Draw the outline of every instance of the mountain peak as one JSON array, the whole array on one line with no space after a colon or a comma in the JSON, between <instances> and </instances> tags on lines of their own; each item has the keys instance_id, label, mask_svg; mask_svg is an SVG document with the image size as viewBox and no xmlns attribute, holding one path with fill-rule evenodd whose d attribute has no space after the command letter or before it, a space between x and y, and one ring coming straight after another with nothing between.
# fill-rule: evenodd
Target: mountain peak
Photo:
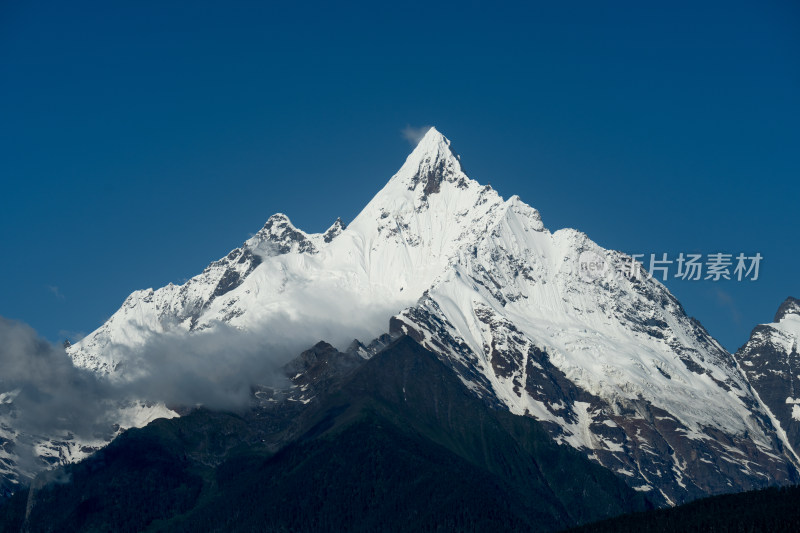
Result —
<instances>
[{"instance_id":1,"label":"mountain peak","mask_svg":"<svg viewBox=\"0 0 800 533\"><path fill-rule=\"evenodd\" d=\"M343 223L340 217L324 232L323 236L323 240L326 244L330 242L342 232L346 228L346 224Z\"/></svg>"},{"instance_id":2,"label":"mountain peak","mask_svg":"<svg viewBox=\"0 0 800 533\"><path fill-rule=\"evenodd\" d=\"M436 145L440 143L450 144L450 141L440 132L434 127L431 127L421 138L419 142L417 147L423 147L427 146Z\"/></svg>"},{"instance_id":3,"label":"mountain peak","mask_svg":"<svg viewBox=\"0 0 800 533\"><path fill-rule=\"evenodd\" d=\"M450 158L459 159L452 151L450 147L451 142L441 133L434 127L431 127L420 140L415 148L409 156L408 160L417 160Z\"/></svg>"},{"instance_id":4,"label":"mountain peak","mask_svg":"<svg viewBox=\"0 0 800 533\"><path fill-rule=\"evenodd\" d=\"M800 301L796 298L790 296L782 303L777 312L774 319L775 323L779 322L788 315L796 315L800 316Z\"/></svg>"},{"instance_id":5,"label":"mountain peak","mask_svg":"<svg viewBox=\"0 0 800 533\"><path fill-rule=\"evenodd\" d=\"M246 247L252 249L257 249L268 255L278 255L292 252L311 253L316 253L316 248L305 233L295 227L284 213L278 213L273 215L268 219L263 228L245 243Z\"/></svg>"},{"instance_id":6,"label":"mountain peak","mask_svg":"<svg viewBox=\"0 0 800 533\"><path fill-rule=\"evenodd\" d=\"M449 140L434 127L431 127L422 138L407 159L396 176L408 185L408 191L422 188L423 196L438 193L443 180L452 182L467 179L461 168L459 157L452 151Z\"/></svg>"}]
</instances>

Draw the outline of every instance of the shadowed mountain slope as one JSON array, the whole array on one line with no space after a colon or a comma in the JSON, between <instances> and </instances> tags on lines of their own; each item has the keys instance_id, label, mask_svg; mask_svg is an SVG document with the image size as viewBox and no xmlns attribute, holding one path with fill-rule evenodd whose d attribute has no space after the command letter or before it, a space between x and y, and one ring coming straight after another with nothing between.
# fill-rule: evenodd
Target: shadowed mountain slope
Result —
<instances>
[{"instance_id":1,"label":"shadowed mountain slope","mask_svg":"<svg viewBox=\"0 0 800 533\"><path fill-rule=\"evenodd\" d=\"M276 425L261 422L258 410L240 415L199 410L179 419L157 421L144 428L129 430L105 449L82 462L38 478L31 491L17 493L3 508L3 531L103 531L491 531L550 531L649 507L648 502L611 473L569 447L556 445L535 420L490 407L467 389L452 369L408 337L401 338L353 371L342 383L280 426L280 438L269 431ZM287 441L275 454L270 443Z\"/></svg>"}]
</instances>

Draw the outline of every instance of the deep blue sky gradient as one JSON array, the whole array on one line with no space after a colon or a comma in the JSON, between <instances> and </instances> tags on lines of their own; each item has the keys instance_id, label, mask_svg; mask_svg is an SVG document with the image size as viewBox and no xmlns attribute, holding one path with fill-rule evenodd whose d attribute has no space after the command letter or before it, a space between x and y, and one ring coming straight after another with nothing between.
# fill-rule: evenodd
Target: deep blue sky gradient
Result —
<instances>
[{"instance_id":1,"label":"deep blue sky gradient","mask_svg":"<svg viewBox=\"0 0 800 533\"><path fill-rule=\"evenodd\" d=\"M762 253L764 260L758 282L667 282L689 314L695 316L730 350L742 344L755 324L769 321L786 295L800 296L797 205L800 194L800 8L796 2L619 2L573 2L532 5L473 1L461 4L421 3L277 6L266 2L36 2L13 0L0 3L0 247L0 315L28 322L48 339L75 338L98 327L133 290L184 281L255 233L273 212L284 212L304 231L323 231L338 216L349 222L401 164L411 147L400 134L404 126L434 125L452 140L470 176L508 196L515 194L541 211L547 228L578 227L601 245L630 253L695 252Z\"/></svg>"}]
</instances>

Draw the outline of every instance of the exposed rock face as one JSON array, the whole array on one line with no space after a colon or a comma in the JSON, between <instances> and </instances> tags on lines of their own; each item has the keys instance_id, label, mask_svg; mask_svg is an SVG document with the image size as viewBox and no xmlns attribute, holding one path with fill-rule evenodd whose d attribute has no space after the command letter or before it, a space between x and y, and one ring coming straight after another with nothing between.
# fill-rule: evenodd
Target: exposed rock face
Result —
<instances>
[{"instance_id":1,"label":"exposed rock face","mask_svg":"<svg viewBox=\"0 0 800 533\"><path fill-rule=\"evenodd\" d=\"M779 323L785 318L792 315L796 316L800 315L800 300L793 297L788 297L780 306L773 320L774 323Z\"/></svg>"},{"instance_id":2,"label":"exposed rock face","mask_svg":"<svg viewBox=\"0 0 800 533\"><path fill-rule=\"evenodd\" d=\"M443 182L455 183L459 188L465 188L467 177L462 171L458 157L454 155L450 148L450 141L433 129L421 140L418 148L414 154L419 154L418 161L413 161L417 169L409 184L409 191L421 190L423 199L440 191Z\"/></svg>"},{"instance_id":3,"label":"exposed rock face","mask_svg":"<svg viewBox=\"0 0 800 533\"><path fill-rule=\"evenodd\" d=\"M292 381L292 386L289 392L289 401L307 403L320 394L327 392L337 384L347 375L358 367L363 362L364 358L349 352L340 352L326 342L321 341L311 348L303 352L284 367L287 376Z\"/></svg>"},{"instance_id":4,"label":"exposed rock face","mask_svg":"<svg viewBox=\"0 0 800 533\"><path fill-rule=\"evenodd\" d=\"M294 227L286 215L279 213L270 217L263 228L253 237L245 243L248 248L266 252L266 255L280 255L290 253L308 253L313 254L317 253L317 249L308 235Z\"/></svg>"},{"instance_id":5,"label":"exposed rock face","mask_svg":"<svg viewBox=\"0 0 800 533\"><path fill-rule=\"evenodd\" d=\"M329 243L346 229L346 225L342 222L340 218L337 218L333 225L323 234L323 240L325 243Z\"/></svg>"},{"instance_id":6,"label":"exposed rock face","mask_svg":"<svg viewBox=\"0 0 800 533\"><path fill-rule=\"evenodd\" d=\"M773 323L761 325L754 328L747 343L736 352L735 357L766 410L770 413L779 434L793 453L800 451L800 354L798 354L798 342L800 338L800 301L790 296L782 303L777 312Z\"/></svg>"},{"instance_id":7,"label":"exposed rock face","mask_svg":"<svg viewBox=\"0 0 800 533\"><path fill-rule=\"evenodd\" d=\"M798 478L788 451L754 397L748 395L748 388L731 366L723 367L731 374L717 386L723 391L728 387L747 399L747 405L754 414L749 420L753 428L738 434L708 418L705 422L689 419L686 414L663 398L646 398L632 381L629 385L636 395L622 393L614 396L601 389L594 390L565 373L575 371L554 358L546 347L531 341L512 323L480 306L475 308L477 320L485 325L484 336L486 342L476 354L450 323L442 319L439 305L427 300L419 308L409 309L393 322L394 331L406 333L430 349L448 355L451 364L468 387L485 400L518 409L538 419L556 441L571 445L624 478L633 488L647 493L648 497L662 504L678 503L706 495L793 482ZM684 380L689 368L669 368L674 377L653 363L648 376L654 380ZM700 380L709 370L708 365L698 365ZM697 394L686 405L701 401ZM703 408L695 403L695 411L702 414ZM752 437L754 431L760 432L760 438Z\"/></svg>"}]
</instances>

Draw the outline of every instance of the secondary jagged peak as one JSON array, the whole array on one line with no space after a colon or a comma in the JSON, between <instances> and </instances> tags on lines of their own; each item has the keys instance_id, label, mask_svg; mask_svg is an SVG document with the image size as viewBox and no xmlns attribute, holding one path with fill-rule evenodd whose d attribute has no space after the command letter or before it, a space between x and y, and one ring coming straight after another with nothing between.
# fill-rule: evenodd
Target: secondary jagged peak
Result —
<instances>
[{"instance_id":1,"label":"secondary jagged peak","mask_svg":"<svg viewBox=\"0 0 800 533\"><path fill-rule=\"evenodd\" d=\"M330 242L339 235L346 229L346 225L342 222L341 218L337 218L335 222L327 229L323 235L323 240L326 244Z\"/></svg>"},{"instance_id":2,"label":"secondary jagged peak","mask_svg":"<svg viewBox=\"0 0 800 533\"><path fill-rule=\"evenodd\" d=\"M545 227L542 221L541 215L539 211L527 204L517 195L512 195L505 203L509 211L515 215L526 219L530 228L538 232L545 231Z\"/></svg>"},{"instance_id":3,"label":"secondary jagged peak","mask_svg":"<svg viewBox=\"0 0 800 533\"><path fill-rule=\"evenodd\" d=\"M305 253L316 253L316 248L306 233L296 228L284 213L276 213L269 218L262 229L252 237L245 242L246 247L270 255L276 255L294 252Z\"/></svg>"},{"instance_id":4,"label":"secondary jagged peak","mask_svg":"<svg viewBox=\"0 0 800 533\"><path fill-rule=\"evenodd\" d=\"M783 319L789 315L795 315L800 316L800 301L796 298L790 296L782 303L777 312L774 319L775 323L779 322Z\"/></svg>"}]
</instances>

